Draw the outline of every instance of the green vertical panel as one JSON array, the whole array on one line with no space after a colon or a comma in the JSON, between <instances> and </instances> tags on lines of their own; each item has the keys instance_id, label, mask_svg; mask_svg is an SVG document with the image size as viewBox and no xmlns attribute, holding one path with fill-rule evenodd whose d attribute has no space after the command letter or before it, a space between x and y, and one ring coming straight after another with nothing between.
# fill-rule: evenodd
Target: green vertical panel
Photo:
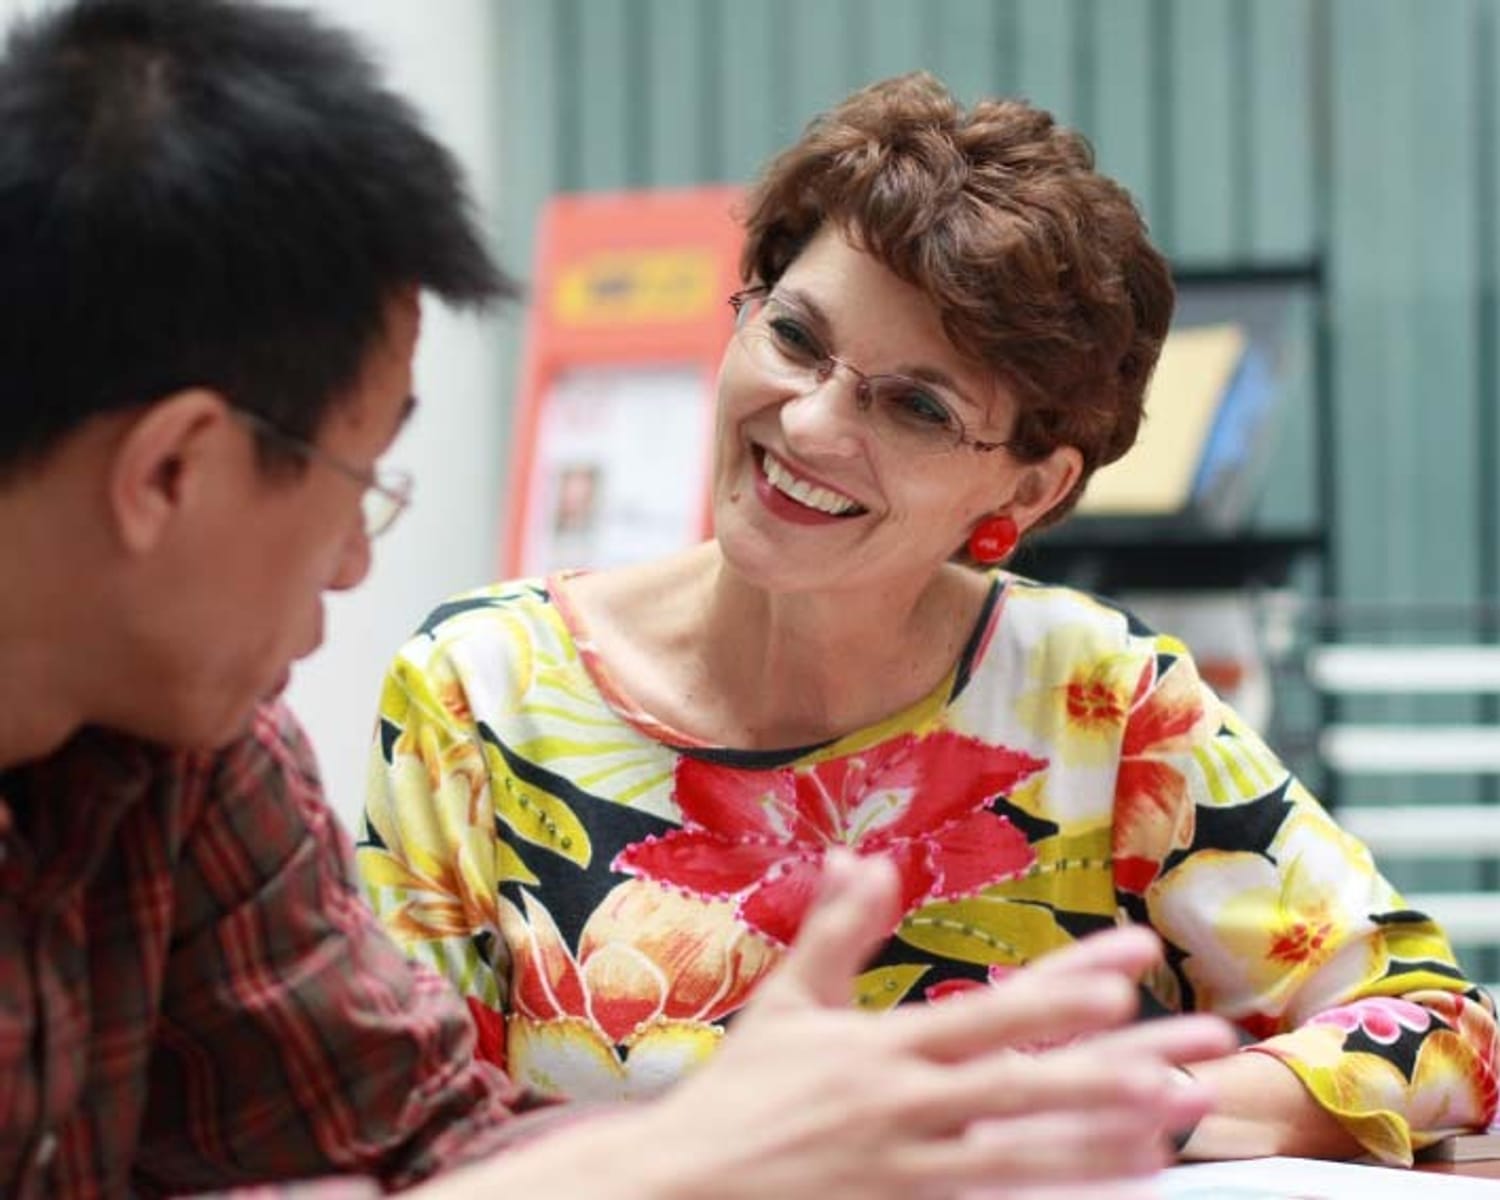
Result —
<instances>
[{"instance_id":1,"label":"green vertical panel","mask_svg":"<svg viewBox=\"0 0 1500 1200\"><path fill-rule=\"evenodd\" d=\"M1481 541L1478 556L1480 598L1491 607L1500 602L1500 422L1500 147L1496 147L1500 131L1500 4L1487 0L1477 12L1478 28L1474 43L1478 127L1475 132L1479 187L1476 194L1478 267L1480 271L1478 308L1480 351L1477 367L1479 484L1475 506ZM1500 778L1490 777L1476 789L1476 800L1500 806ZM1500 884L1500 863L1492 859L1479 869L1478 885L1492 891ZM1479 718L1490 724L1500 724L1500 697L1487 697L1481 704ZM1500 975L1500 957L1493 950L1478 968L1480 978L1493 979ZM1483 640L1500 641L1500 627L1492 623L1481 628Z\"/></svg>"},{"instance_id":2,"label":"green vertical panel","mask_svg":"<svg viewBox=\"0 0 1500 1200\"><path fill-rule=\"evenodd\" d=\"M630 102L635 84L629 52L631 33L627 15L627 0L577 0L577 19L572 31L576 40L577 156L573 163L577 177L568 184L583 190L616 189L638 181L642 164L632 152L641 131Z\"/></svg>"},{"instance_id":3,"label":"green vertical panel","mask_svg":"<svg viewBox=\"0 0 1500 1200\"><path fill-rule=\"evenodd\" d=\"M1302 260L1313 254L1316 238L1315 173L1316 115L1313 88L1313 0L1254 0L1248 6L1248 114L1248 252L1256 259Z\"/></svg>"},{"instance_id":4,"label":"green vertical panel","mask_svg":"<svg viewBox=\"0 0 1500 1200\"><path fill-rule=\"evenodd\" d=\"M1400 0L1344 2L1337 7L1333 239L1340 324L1339 391L1342 589L1349 597L1469 601L1476 593L1474 498L1477 494L1474 436L1476 424L1475 117L1470 37L1474 6L1464 0L1416 9Z\"/></svg>"},{"instance_id":5,"label":"green vertical panel","mask_svg":"<svg viewBox=\"0 0 1500 1200\"><path fill-rule=\"evenodd\" d=\"M1074 0L1018 0L1015 22L1016 56L1016 91L1034 103L1049 110L1062 122L1075 125L1081 117L1077 109L1078 67L1077 17L1080 5Z\"/></svg>"},{"instance_id":6,"label":"green vertical panel","mask_svg":"<svg viewBox=\"0 0 1500 1200\"><path fill-rule=\"evenodd\" d=\"M1470 41L1475 25L1474 0L1451 0L1445 5L1406 10L1407 35L1415 63L1415 136L1405 198L1413 247L1414 289L1404 300L1414 346L1414 374L1404 390L1406 432L1416 442L1418 483L1415 497L1392 492L1392 502L1413 510L1412 547L1403 592L1413 598L1433 596L1435 590L1453 600L1470 601L1477 596L1476 448L1477 398L1476 144L1475 73Z\"/></svg>"},{"instance_id":7,"label":"green vertical panel","mask_svg":"<svg viewBox=\"0 0 1500 1200\"><path fill-rule=\"evenodd\" d=\"M1110 0L1098 6L1088 35L1094 43L1093 111L1085 131L1095 143L1099 167L1130 190L1150 223L1157 200L1154 189L1154 144L1159 135L1153 124L1152 99L1153 78L1158 57L1153 36L1151 0Z\"/></svg>"},{"instance_id":8,"label":"green vertical panel","mask_svg":"<svg viewBox=\"0 0 1500 1200\"><path fill-rule=\"evenodd\" d=\"M1481 349L1479 386L1481 429L1480 493L1477 499L1478 517L1486 538L1480 552L1482 593L1491 605L1500 605L1500 4L1492 0L1480 10L1480 37L1476 42L1480 125L1476 133L1476 158L1481 170L1478 203L1479 266L1481 271Z\"/></svg>"},{"instance_id":9,"label":"green vertical panel","mask_svg":"<svg viewBox=\"0 0 1500 1200\"><path fill-rule=\"evenodd\" d=\"M864 0L858 6L865 50L860 66L863 83L931 66L934 59L931 36L936 5L929 0Z\"/></svg>"},{"instance_id":10,"label":"green vertical panel","mask_svg":"<svg viewBox=\"0 0 1500 1200\"><path fill-rule=\"evenodd\" d=\"M1342 598L1378 599L1396 594L1401 586L1391 569L1409 550L1406 518L1385 529L1390 486L1409 489L1415 473L1405 440L1391 435L1402 421L1401 392L1412 373L1409 336L1398 309L1410 283L1409 214L1402 203L1411 169L1413 66L1404 44L1403 0L1335 0L1331 42L1332 167L1329 230L1333 313L1338 335L1334 343L1336 440L1333 447L1338 521L1334 534L1339 550L1338 592Z\"/></svg>"},{"instance_id":11,"label":"green vertical panel","mask_svg":"<svg viewBox=\"0 0 1500 1200\"><path fill-rule=\"evenodd\" d=\"M860 73L855 64L859 51L852 38L851 19L859 16L858 10L852 12L847 0L807 0L788 11L786 81L787 109L791 126L799 130L814 116L841 101L857 84Z\"/></svg>"},{"instance_id":12,"label":"green vertical panel","mask_svg":"<svg viewBox=\"0 0 1500 1200\"><path fill-rule=\"evenodd\" d=\"M1397 436L1403 416L1402 392L1413 375L1412 349L1400 308L1412 270L1404 195L1411 162L1414 70L1404 42L1403 0L1337 0L1332 18L1331 109L1333 163L1329 221L1335 376L1333 464L1336 492L1337 593L1341 602L1381 600L1400 594L1400 578L1392 571L1409 549L1409 522L1403 513L1389 526L1390 489L1409 490L1416 474L1408 440ZM1402 796L1389 781L1355 780L1342 786L1345 801L1385 802ZM1392 719L1397 711L1390 705L1360 706L1345 702L1341 715L1353 719Z\"/></svg>"},{"instance_id":13,"label":"green vertical panel","mask_svg":"<svg viewBox=\"0 0 1500 1200\"><path fill-rule=\"evenodd\" d=\"M1343 600L1465 605L1477 597L1477 414L1476 141L1473 35L1475 7L1465 0L1418 10L1400 0L1343 0L1334 9L1333 167L1330 225L1337 338L1336 371L1339 586ZM1373 708L1373 716L1463 720L1474 714L1470 702L1392 703ZM1410 801L1438 792L1429 780L1396 780L1359 786L1357 796ZM1441 784L1441 798L1472 799L1472 780ZM1465 621L1455 619L1437 636L1470 637Z\"/></svg>"},{"instance_id":14,"label":"green vertical panel","mask_svg":"<svg viewBox=\"0 0 1500 1200\"><path fill-rule=\"evenodd\" d=\"M993 0L945 0L932 6L930 19L936 22L937 35L932 67L965 105L1003 93L1008 85L1003 65L1001 41L1004 28L1002 6Z\"/></svg>"},{"instance_id":15,"label":"green vertical panel","mask_svg":"<svg viewBox=\"0 0 1500 1200\"><path fill-rule=\"evenodd\" d=\"M1235 236L1237 211L1244 198L1237 195L1233 155L1243 144L1243 116L1234 111L1236 41L1233 0L1182 0L1172 6L1168 68L1172 95L1170 119L1173 157L1170 175L1173 257L1180 263L1218 264L1236 260L1239 251Z\"/></svg>"},{"instance_id":16,"label":"green vertical panel","mask_svg":"<svg viewBox=\"0 0 1500 1200\"><path fill-rule=\"evenodd\" d=\"M789 134L778 120L778 91L783 82L783 62L775 35L776 23L781 14L781 5L767 2L747 3L742 0L703 0L715 6L718 33L717 72L720 94L716 105L719 124L720 177L732 181L749 180Z\"/></svg>"},{"instance_id":17,"label":"green vertical panel","mask_svg":"<svg viewBox=\"0 0 1500 1200\"><path fill-rule=\"evenodd\" d=\"M647 180L654 186L681 186L704 181L709 173L702 156L707 136L702 92L706 73L702 59L706 41L701 0L644 0L645 44L649 58L645 65L644 168Z\"/></svg>"},{"instance_id":18,"label":"green vertical panel","mask_svg":"<svg viewBox=\"0 0 1500 1200\"><path fill-rule=\"evenodd\" d=\"M561 142L557 107L558 83L556 68L558 53L557 8L537 0L503 0L497 25L500 48L501 209L499 226L504 259L519 273L529 270L537 216L546 197L559 187L558 149Z\"/></svg>"},{"instance_id":19,"label":"green vertical panel","mask_svg":"<svg viewBox=\"0 0 1500 1200\"><path fill-rule=\"evenodd\" d=\"M1309 262L1316 254L1317 228L1315 150L1318 117L1312 82L1314 63L1313 0L1255 0L1244 9L1246 28L1245 92L1247 143L1244 162L1246 191L1241 214L1246 257L1259 262ZM1289 363L1273 453L1268 460L1257 522L1265 527L1308 527L1319 518L1318 455L1314 407L1316 382L1310 361L1312 313L1298 313L1298 335L1291 342L1295 359Z\"/></svg>"}]
</instances>

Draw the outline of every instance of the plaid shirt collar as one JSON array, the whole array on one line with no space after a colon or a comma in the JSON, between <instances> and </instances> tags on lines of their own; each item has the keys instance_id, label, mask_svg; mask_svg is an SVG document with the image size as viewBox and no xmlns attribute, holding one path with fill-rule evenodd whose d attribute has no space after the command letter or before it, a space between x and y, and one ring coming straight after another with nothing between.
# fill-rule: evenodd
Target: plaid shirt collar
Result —
<instances>
[{"instance_id":1,"label":"plaid shirt collar","mask_svg":"<svg viewBox=\"0 0 1500 1200\"><path fill-rule=\"evenodd\" d=\"M14 894L22 906L38 911L53 907L66 892L84 885L97 869L124 814L147 795L157 757L169 753L107 731L86 727L49 758L6 772L0 779L0 890ZM48 802L33 804L32 796L53 798Z\"/></svg>"}]
</instances>

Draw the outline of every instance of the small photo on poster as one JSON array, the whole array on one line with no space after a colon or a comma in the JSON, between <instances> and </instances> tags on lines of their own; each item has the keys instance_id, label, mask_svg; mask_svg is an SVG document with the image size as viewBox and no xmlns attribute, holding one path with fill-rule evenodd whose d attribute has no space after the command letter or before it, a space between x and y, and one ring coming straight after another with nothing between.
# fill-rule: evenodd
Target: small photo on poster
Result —
<instances>
[{"instance_id":1,"label":"small photo on poster","mask_svg":"<svg viewBox=\"0 0 1500 1200\"><path fill-rule=\"evenodd\" d=\"M687 547L704 537L712 404L710 381L701 367L651 365L577 368L559 373L544 396L530 478L526 486L522 572L532 576L566 568L603 568L647 560Z\"/></svg>"},{"instance_id":2,"label":"small photo on poster","mask_svg":"<svg viewBox=\"0 0 1500 1200\"><path fill-rule=\"evenodd\" d=\"M596 525L600 478L600 466L595 463L572 463L562 463L558 468L555 486L555 508L552 529L555 537L586 536L592 533Z\"/></svg>"}]
</instances>

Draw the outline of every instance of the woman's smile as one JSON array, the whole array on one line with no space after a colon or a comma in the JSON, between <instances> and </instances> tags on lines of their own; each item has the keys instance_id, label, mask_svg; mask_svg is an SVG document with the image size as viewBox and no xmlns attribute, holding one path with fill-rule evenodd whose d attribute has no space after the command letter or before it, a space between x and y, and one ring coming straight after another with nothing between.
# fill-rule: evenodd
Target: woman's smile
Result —
<instances>
[{"instance_id":1,"label":"woman's smile","mask_svg":"<svg viewBox=\"0 0 1500 1200\"><path fill-rule=\"evenodd\" d=\"M763 503L775 514L799 523L818 523L864 515L868 510L856 501L839 491L801 474L764 447L755 447L753 452L756 464L756 490Z\"/></svg>"}]
</instances>

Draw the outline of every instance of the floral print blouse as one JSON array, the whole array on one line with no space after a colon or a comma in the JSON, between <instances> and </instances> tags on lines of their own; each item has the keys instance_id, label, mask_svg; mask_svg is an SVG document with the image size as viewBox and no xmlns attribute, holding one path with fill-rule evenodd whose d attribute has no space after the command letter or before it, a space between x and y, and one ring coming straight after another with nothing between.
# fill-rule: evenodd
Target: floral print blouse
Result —
<instances>
[{"instance_id":1,"label":"floral print blouse","mask_svg":"<svg viewBox=\"0 0 1500 1200\"><path fill-rule=\"evenodd\" d=\"M613 679L549 580L489 586L441 605L393 662L381 698L358 861L375 910L408 953L444 971L467 997L483 1053L533 1089L580 1099L624 1098L657 1092L712 1052L730 1018L778 961L806 912L828 846L888 856L900 870L902 918L883 952L857 980L855 1002L875 1010L981 986L1090 931L1128 921L1150 925L1167 944L1166 964L1145 986L1160 1008L1218 1012L1296 1073L1314 1097L1378 1158L1399 1163L1444 1132L1489 1124L1496 1106L1494 1009L1488 995L1465 979L1440 928L1403 904L1360 842L1340 829L1254 734L1200 680L1186 648L1098 598L996 572L983 613L952 673L926 698L873 727L797 751L751 752L696 742L632 707L628 680Z\"/></svg>"}]
</instances>

